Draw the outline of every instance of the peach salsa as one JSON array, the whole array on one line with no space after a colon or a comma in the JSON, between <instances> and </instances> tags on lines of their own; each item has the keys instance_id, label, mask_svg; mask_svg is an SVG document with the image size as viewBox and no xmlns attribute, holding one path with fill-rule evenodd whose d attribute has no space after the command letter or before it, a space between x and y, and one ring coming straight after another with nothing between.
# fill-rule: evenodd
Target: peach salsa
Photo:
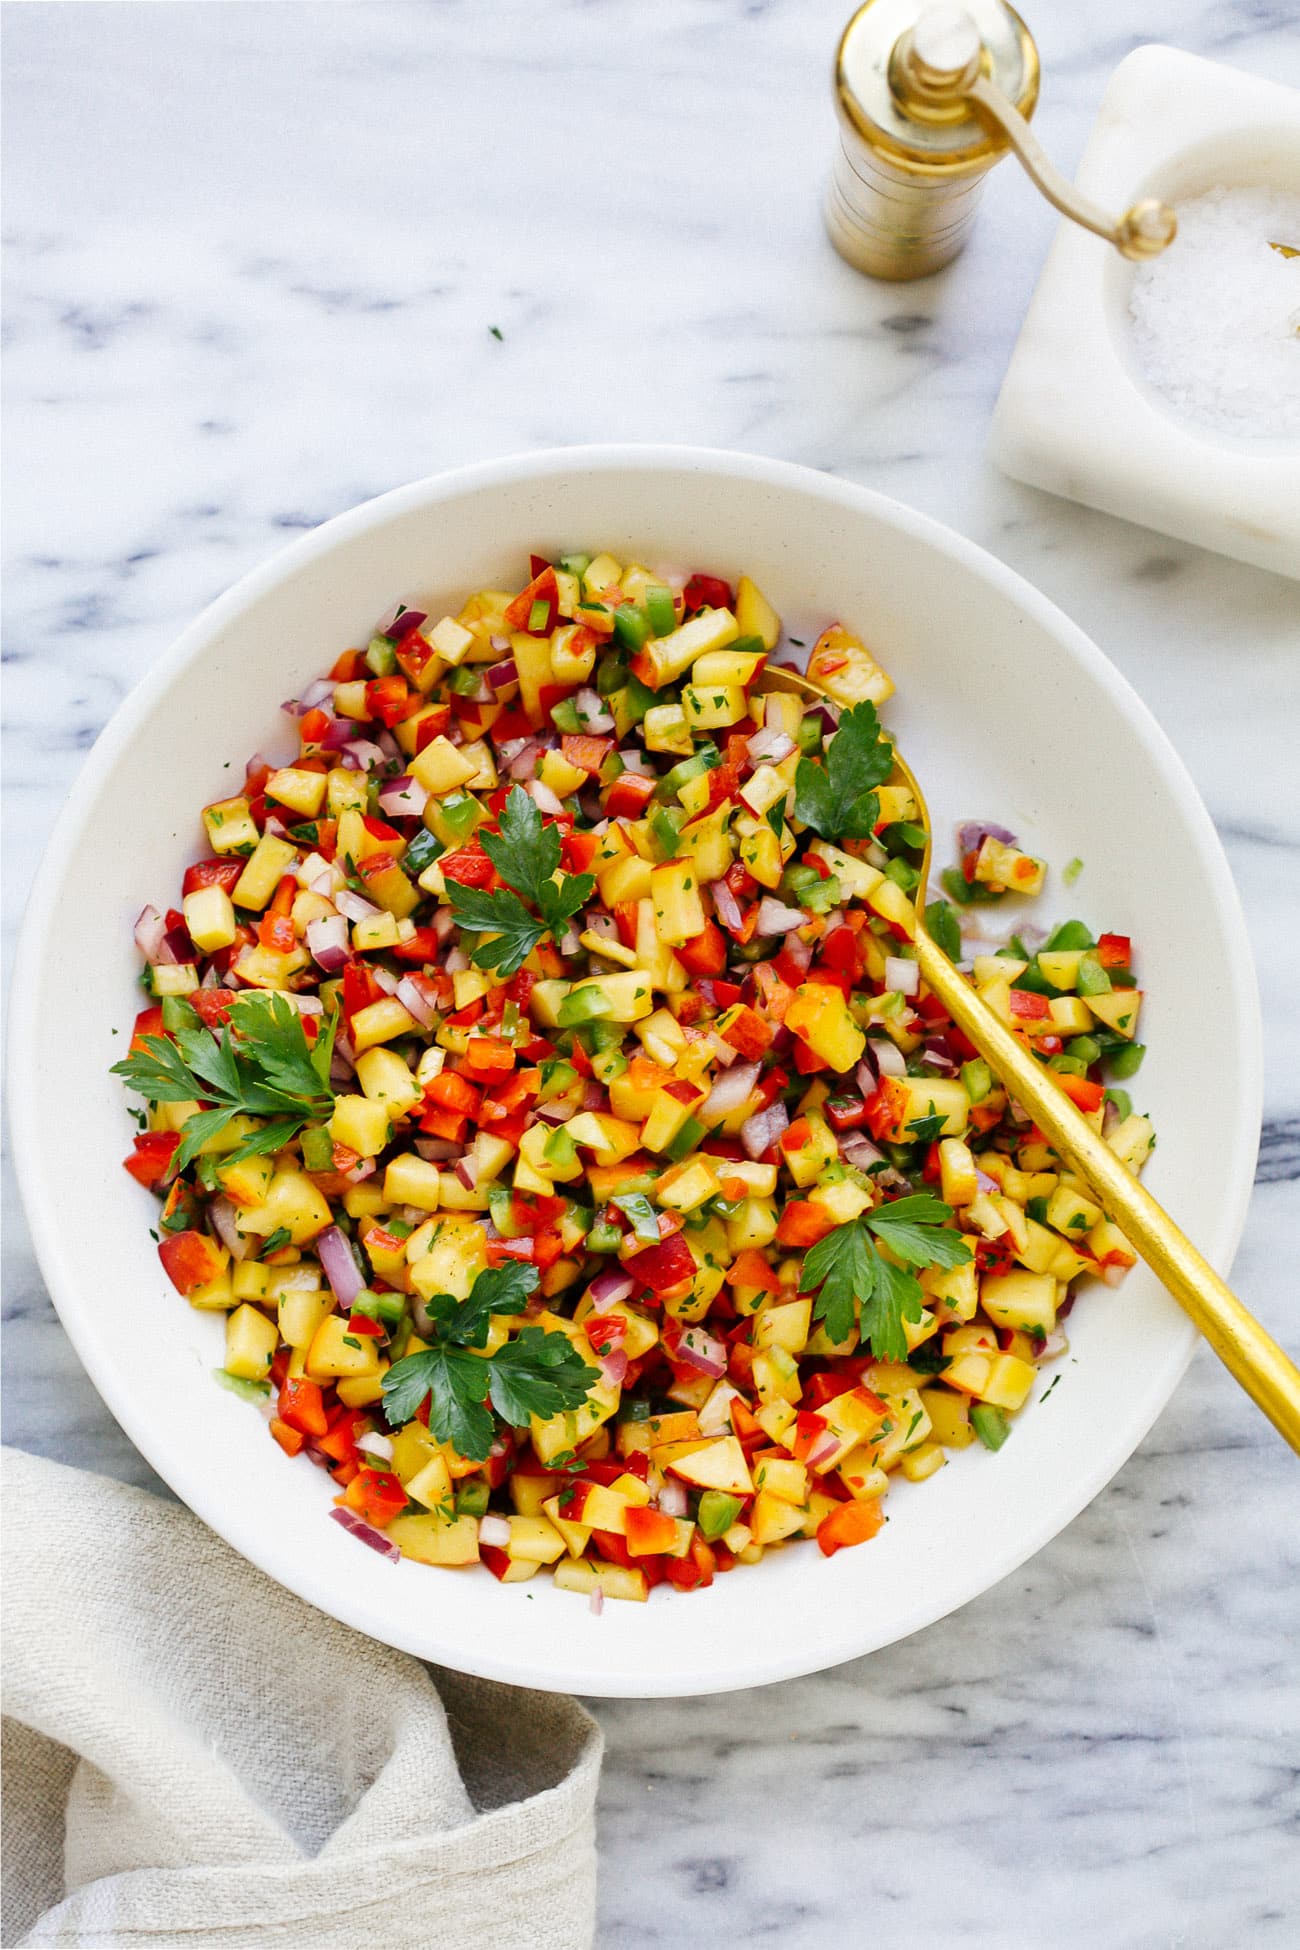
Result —
<instances>
[{"instance_id":1,"label":"peach salsa","mask_svg":"<svg viewBox=\"0 0 1300 1950\"><path fill-rule=\"evenodd\" d=\"M819 636L807 665L823 703L771 686L783 624L757 586L575 554L533 560L526 588L475 593L455 616L400 606L287 706L297 747L279 763L252 757L241 789L202 808L205 843L170 910L144 909L135 928L149 998L117 1073L145 1103L127 1170L162 1200L155 1236L165 1273L194 1307L225 1313L224 1385L262 1405L275 1443L333 1478L333 1517L376 1552L521 1582L547 1566L564 1590L643 1601L660 1582L689 1592L798 1538L829 1556L874 1537L895 1475L920 1483L972 1442L996 1452L1063 1338L1077 1276L1122 1277L1135 1255L926 989L914 953L922 831L876 714L894 685L861 642L837 624ZM1141 1060L1130 940L1068 920L1049 935L1023 924L996 948L979 923L1008 892L1037 894L1047 869L998 825L972 823L926 914L929 929L1133 1171L1155 1138L1121 1086Z\"/></svg>"}]
</instances>

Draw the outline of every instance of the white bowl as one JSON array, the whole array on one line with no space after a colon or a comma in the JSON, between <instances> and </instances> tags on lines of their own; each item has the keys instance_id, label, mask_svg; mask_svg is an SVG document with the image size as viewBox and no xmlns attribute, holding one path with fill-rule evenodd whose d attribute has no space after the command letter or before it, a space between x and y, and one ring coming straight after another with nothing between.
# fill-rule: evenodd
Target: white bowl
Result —
<instances>
[{"instance_id":1,"label":"white bowl","mask_svg":"<svg viewBox=\"0 0 1300 1950\"><path fill-rule=\"evenodd\" d=\"M479 586L521 581L530 551L599 546L657 564L751 573L789 619L841 619L864 634L899 683L887 715L927 789L940 837L962 816L1004 820L1058 866L1081 854L1087 869L1072 893L1054 875L1040 912L1132 934L1138 947L1150 1055L1136 1090L1160 1129L1148 1182L1222 1271L1231 1264L1252 1180L1260 1117L1259 1010L1238 900L1208 815L1157 723L1101 653L1043 597L974 545L884 497L788 464L710 451L623 447L542 453L483 465L403 488L328 523L249 576L196 621L127 700L92 752L55 831L30 899L13 991L10 1040L13 1147L39 1260L65 1327L106 1403L152 1466L205 1521L267 1573L345 1623L441 1664L530 1686L613 1696L681 1695L742 1687L819 1669L883 1646L941 1617L1004 1577L1065 1526L1126 1460L1171 1395L1193 1348L1194 1330L1146 1271L1085 1293L1070 1320L1071 1351L1050 1402L1028 1408L1002 1452L965 1451L928 1484L896 1486L879 1539L825 1561L812 1545L793 1546L690 1597L659 1590L647 1605L609 1603L600 1617L541 1578L520 1587L376 1557L328 1520L329 1484L317 1470L279 1454L262 1418L211 1380L221 1357L222 1321L188 1310L162 1273L149 1232L157 1207L119 1168L132 1131L120 1083L109 1075L140 1000L131 925L143 901L173 901L183 865L202 850L197 808L239 777L247 754L286 745L278 706L367 631L394 598L448 605Z\"/></svg>"}]
</instances>

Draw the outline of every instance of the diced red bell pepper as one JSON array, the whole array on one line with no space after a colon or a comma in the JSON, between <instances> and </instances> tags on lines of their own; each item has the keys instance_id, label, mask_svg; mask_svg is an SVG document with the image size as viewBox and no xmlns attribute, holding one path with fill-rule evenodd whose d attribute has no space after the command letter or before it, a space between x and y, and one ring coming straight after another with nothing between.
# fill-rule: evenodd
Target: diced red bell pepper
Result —
<instances>
[{"instance_id":1,"label":"diced red bell pepper","mask_svg":"<svg viewBox=\"0 0 1300 1950\"><path fill-rule=\"evenodd\" d=\"M304 1445L304 1435L277 1417L272 1419L269 1426L272 1436L287 1455L294 1456L300 1453Z\"/></svg>"},{"instance_id":2,"label":"diced red bell pepper","mask_svg":"<svg viewBox=\"0 0 1300 1950\"><path fill-rule=\"evenodd\" d=\"M586 772L593 777L598 775L606 759L614 748L613 738L584 734L564 734L561 739L561 752L563 757L576 768Z\"/></svg>"},{"instance_id":3,"label":"diced red bell pepper","mask_svg":"<svg viewBox=\"0 0 1300 1950\"><path fill-rule=\"evenodd\" d=\"M696 1271L694 1258L683 1234L677 1233L633 1255L623 1263L625 1271L656 1294L662 1294L685 1281L694 1279Z\"/></svg>"},{"instance_id":4,"label":"diced red bell pepper","mask_svg":"<svg viewBox=\"0 0 1300 1950\"><path fill-rule=\"evenodd\" d=\"M818 1546L824 1556L831 1557L839 1550L868 1540L876 1535L885 1521L880 1498L845 1502L823 1519L816 1532Z\"/></svg>"},{"instance_id":5,"label":"diced red bell pepper","mask_svg":"<svg viewBox=\"0 0 1300 1950\"><path fill-rule=\"evenodd\" d=\"M161 1005L156 1005L139 1012L135 1020L129 1050L129 1054L145 1049L146 1037L162 1037L167 1033L164 1028Z\"/></svg>"},{"instance_id":6,"label":"diced red bell pepper","mask_svg":"<svg viewBox=\"0 0 1300 1950\"><path fill-rule=\"evenodd\" d=\"M456 1072L444 1070L430 1080L425 1089L426 1102L464 1116L476 1116L482 1101L482 1092L464 1076Z\"/></svg>"},{"instance_id":7,"label":"diced red bell pepper","mask_svg":"<svg viewBox=\"0 0 1300 1950\"><path fill-rule=\"evenodd\" d=\"M828 1122L837 1133L858 1130L865 1127L867 1120L866 1102L862 1097L855 1095L843 1095L830 1097L823 1106Z\"/></svg>"},{"instance_id":8,"label":"diced red bell pepper","mask_svg":"<svg viewBox=\"0 0 1300 1950\"><path fill-rule=\"evenodd\" d=\"M794 989L779 976L771 964L761 963L754 968L754 983L765 1016L777 1023L782 1023L794 996Z\"/></svg>"},{"instance_id":9,"label":"diced red bell pepper","mask_svg":"<svg viewBox=\"0 0 1300 1950\"><path fill-rule=\"evenodd\" d=\"M465 846L443 856L439 862L444 879L454 881L461 885L477 888L490 888L497 882L495 869L479 842L472 841Z\"/></svg>"},{"instance_id":10,"label":"diced red bell pepper","mask_svg":"<svg viewBox=\"0 0 1300 1950\"><path fill-rule=\"evenodd\" d=\"M655 777L624 771L607 789L604 804L608 818L635 820L641 818L649 801L653 797L656 785Z\"/></svg>"},{"instance_id":11,"label":"diced red bell pepper","mask_svg":"<svg viewBox=\"0 0 1300 1950\"><path fill-rule=\"evenodd\" d=\"M702 976L717 976L726 968L727 941L721 930L714 921L706 919L703 931L692 939L677 945L673 951L687 972Z\"/></svg>"},{"instance_id":12,"label":"diced red bell pepper","mask_svg":"<svg viewBox=\"0 0 1300 1950\"><path fill-rule=\"evenodd\" d=\"M367 713L370 717L378 720L390 729L406 714L410 701L410 692L406 677L396 672L367 682L365 693Z\"/></svg>"},{"instance_id":13,"label":"diced red bell pepper","mask_svg":"<svg viewBox=\"0 0 1300 1950\"><path fill-rule=\"evenodd\" d=\"M670 1557L665 1560L665 1571L668 1579L678 1590L687 1591L706 1588L712 1583L717 1567L717 1559L711 1547L697 1534L693 1539L689 1555L682 1558Z\"/></svg>"},{"instance_id":14,"label":"diced red bell pepper","mask_svg":"<svg viewBox=\"0 0 1300 1950\"><path fill-rule=\"evenodd\" d=\"M216 1029L225 1023L237 998L237 992L223 987L201 988L186 997L207 1027Z\"/></svg>"},{"instance_id":15,"label":"diced red bell pepper","mask_svg":"<svg viewBox=\"0 0 1300 1950\"><path fill-rule=\"evenodd\" d=\"M799 1248L811 1247L833 1230L835 1223L823 1206L804 1200L791 1200L784 1208L777 1228L776 1239L779 1244Z\"/></svg>"},{"instance_id":16,"label":"diced red bell pepper","mask_svg":"<svg viewBox=\"0 0 1300 1950\"><path fill-rule=\"evenodd\" d=\"M343 969L343 1007L345 1015L350 1018L365 1008L384 998L385 992L377 982L368 964L354 956L348 960Z\"/></svg>"},{"instance_id":17,"label":"diced red bell pepper","mask_svg":"<svg viewBox=\"0 0 1300 1950\"><path fill-rule=\"evenodd\" d=\"M344 1463L357 1460L356 1442L368 1419L361 1410L345 1408L328 1417L328 1433L317 1442L321 1452L333 1462Z\"/></svg>"},{"instance_id":18,"label":"diced red bell pepper","mask_svg":"<svg viewBox=\"0 0 1300 1950\"><path fill-rule=\"evenodd\" d=\"M182 884L183 897L213 885L222 887L227 893L231 891L243 872L245 862L239 858L214 857L192 863L185 871Z\"/></svg>"},{"instance_id":19,"label":"diced red bell pepper","mask_svg":"<svg viewBox=\"0 0 1300 1950\"><path fill-rule=\"evenodd\" d=\"M307 1436L320 1440L329 1434L329 1423L324 1404L323 1392L320 1385L303 1377L286 1376L280 1388L278 1400L279 1417L283 1422Z\"/></svg>"},{"instance_id":20,"label":"diced red bell pepper","mask_svg":"<svg viewBox=\"0 0 1300 1950\"><path fill-rule=\"evenodd\" d=\"M851 1391L855 1385L854 1376L850 1373L819 1371L810 1378L805 1389L804 1399L809 1409L814 1411L825 1403Z\"/></svg>"},{"instance_id":21,"label":"diced red bell pepper","mask_svg":"<svg viewBox=\"0 0 1300 1950\"><path fill-rule=\"evenodd\" d=\"M1064 1072L1058 1072L1057 1080L1063 1090L1080 1110L1086 1113L1095 1112L1104 1103L1105 1091L1102 1084Z\"/></svg>"},{"instance_id":22,"label":"diced red bell pepper","mask_svg":"<svg viewBox=\"0 0 1300 1950\"><path fill-rule=\"evenodd\" d=\"M468 1038L465 1059L467 1069L480 1081L491 1081L514 1070L516 1060L515 1044L500 1036L478 1035Z\"/></svg>"},{"instance_id":23,"label":"diced red bell pepper","mask_svg":"<svg viewBox=\"0 0 1300 1950\"><path fill-rule=\"evenodd\" d=\"M1104 932L1099 938L1095 952L1096 958L1103 969L1123 968L1131 970L1133 955L1131 937Z\"/></svg>"},{"instance_id":24,"label":"diced red bell pepper","mask_svg":"<svg viewBox=\"0 0 1300 1950\"><path fill-rule=\"evenodd\" d=\"M561 853L562 863L566 871L577 874L590 871L600 845L599 837L593 833L574 830L563 835L561 843Z\"/></svg>"},{"instance_id":25,"label":"diced red bell pepper","mask_svg":"<svg viewBox=\"0 0 1300 1950\"><path fill-rule=\"evenodd\" d=\"M383 1528L405 1509L407 1500L405 1490L398 1479L391 1472L362 1467L346 1488L345 1503L376 1528Z\"/></svg>"},{"instance_id":26,"label":"diced red bell pepper","mask_svg":"<svg viewBox=\"0 0 1300 1950\"><path fill-rule=\"evenodd\" d=\"M1012 987L1009 994L1010 1012L1013 1018L1028 1021L1048 1019L1051 1015L1049 998L1045 995Z\"/></svg>"},{"instance_id":27,"label":"diced red bell pepper","mask_svg":"<svg viewBox=\"0 0 1300 1950\"><path fill-rule=\"evenodd\" d=\"M756 1247L741 1250L726 1274L727 1284L770 1292L779 1292L780 1283L766 1255Z\"/></svg>"},{"instance_id":28,"label":"diced red bell pepper","mask_svg":"<svg viewBox=\"0 0 1300 1950\"><path fill-rule=\"evenodd\" d=\"M179 1132L142 1132L135 1137L133 1153L123 1161L125 1169L145 1188L155 1188L168 1177L173 1156L181 1141Z\"/></svg>"},{"instance_id":29,"label":"diced red bell pepper","mask_svg":"<svg viewBox=\"0 0 1300 1950\"><path fill-rule=\"evenodd\" d=\"M720 608L731 609L734 605L734 595L731 587L723 578L697 573L688 578L683 594L684 608L686 613L703 608Z\"/></svg>"},{"instance_id":30,"label":"diced red bell pepper","mask_svg":"<svg viewBox=\"0 0 1300 1950\"><path fill-rule=\"evenodd\" d=\"M677 1540L676 1521L660 1511L644 1507L630 1506L625 1515L626 1541L629 1555L634 1559L653 1554L663 1554L671 1551Z\"/></svg>"},{"instance_id":31,"label":"diced red bell pepper","mask_svg":"<svg viewBox=\"0 0 1300 1950\"><path fill-rule=\"evenodd\" d=\"M372 1338L383 1338L386 1332L383 1323L365 1314L351 1314L348 1321L348 1333L355 1335ZM375 1235L370 1233L369 1238L373 1239ZM386 1240L390 1235L382 1234ZM396 1245L402 1242L394 1241Z\"/></svg>"},{"instance_id":32,"label":"diced red bell pepper","mask_svg":"<svg viewBox=\"0 0 1300 1950\"><path fill-rule=\"evenodd\" d=\"M538 635L549 635L554 627L558 606L558 587L554 568L549 563L507 607L504 613L506 629ZM545 604L545 615L534 621L534 605L540 602Z\"/></svg>"},{"instance_id":33,"label":"diced red bell pepper","mask_svg":"<svg viewBox=\"0 0 1300 1950\"><path fill-rule=\"evenodd\" d=\"M163 1236L158 1247L159 1257L170 1279L179 1292L187 1296L196 1288L216 1278L222 1270L224 1259L215 1241L197 1230L184 1230Z\"/></svg>"},{"instance_id":34,"label":"diced red bell pepper","mask_svg":"<svg viewBox=\"0 0 1300 1950\"><path fill-rule=\"evenodd\" d=\"M881 1078L877 1090L867 1102L866 1111L867 1127L876 1141L901 1141L905 1128L911 1100L908 1092L900 1080L886 1076Z\"/></svg>"}]
</instances>

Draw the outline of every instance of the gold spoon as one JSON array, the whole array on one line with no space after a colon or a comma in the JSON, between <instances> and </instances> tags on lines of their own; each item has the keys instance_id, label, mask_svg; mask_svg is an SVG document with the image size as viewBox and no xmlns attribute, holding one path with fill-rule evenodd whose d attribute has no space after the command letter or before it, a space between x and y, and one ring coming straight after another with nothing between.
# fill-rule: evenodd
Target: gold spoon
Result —
<instances>
[{"instance_id":1,"label":"gold spoon","mask_svg":"<svg viewBox=\"0 0 1300 1950\"><path fill-rule=\"evenodd\" d=\"M915 944L921 975L952 1018L1055 1149L1089 1187L1106 1213L1191 1319L1229 1371L1295 1451L1300 1454L1300 1370L1244 1306L1155 1199L1125 1167L1026 1046L992 1012L925 929L923 896L917 903ZM926 838L918 892L923 895L930 869L932 828L920 785L894 746L897 779L911 791ZM762 688L791 690L815 702L832 702L826 692L806 678L783 667L767 667Z\"/></svg>"}]
</instances>

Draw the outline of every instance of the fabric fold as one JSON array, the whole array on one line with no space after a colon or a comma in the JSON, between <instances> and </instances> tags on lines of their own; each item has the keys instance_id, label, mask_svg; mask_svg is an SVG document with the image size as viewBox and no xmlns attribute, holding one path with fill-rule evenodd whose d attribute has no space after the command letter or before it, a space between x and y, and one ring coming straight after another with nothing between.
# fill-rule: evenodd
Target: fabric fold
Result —
<instances>
[{"instance_id":1,"label":"fabric fold","mask_svg":"<svg viewBox=\"0 0 1300 1950\"><path fill-rule=\"evenodd\" d=\"M3 1646L5 1852L4 1945L222 1944L349 1950L375 1936L391 1950L581 1949L593 1940L595 1893L594 1803L602 1748L598 1727L574 1701L432 1670L331 1620L263 1576L179 1505L15 1451L3 1453L7 1575Z\"/></svg>"}]
</instances>

